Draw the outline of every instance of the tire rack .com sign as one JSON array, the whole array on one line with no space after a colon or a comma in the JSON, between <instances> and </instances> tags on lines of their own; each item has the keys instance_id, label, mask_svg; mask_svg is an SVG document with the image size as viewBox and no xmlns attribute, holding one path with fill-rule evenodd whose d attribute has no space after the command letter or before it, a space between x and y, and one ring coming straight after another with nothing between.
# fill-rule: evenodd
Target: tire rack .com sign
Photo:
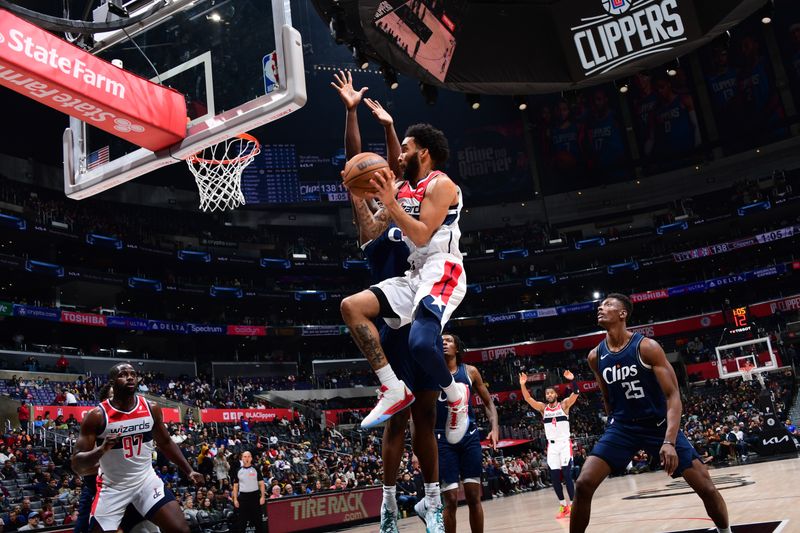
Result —
<instances>
[{"instance_id":1,"label":"tire rack .com sign","mask_svg":"<svg viewBox=\"0 0 800 533\"><path fill-rule=\"evenodd\" d=\"M268 500L267 513L270 533L287 533L299 531L314 530L335 525L346 528L348 523L379 517L382 495L382 490L379 486L360 490L327 492L303 497Z\"/></svg>"},{"instance_id":2,"label":"tire rack .com sign","mask_svg":"<svg viewBox=\"0 0 800 533\"><path fill-rule=\"evenodd\" d=\"M662 53L699 36L692 0L574 0L568 3L569 9L560 10L558 15L563 44L572 58L569 63L574 77L587 77L604 74L638 59L657 53Z\"/></svg>"}]
</instances>

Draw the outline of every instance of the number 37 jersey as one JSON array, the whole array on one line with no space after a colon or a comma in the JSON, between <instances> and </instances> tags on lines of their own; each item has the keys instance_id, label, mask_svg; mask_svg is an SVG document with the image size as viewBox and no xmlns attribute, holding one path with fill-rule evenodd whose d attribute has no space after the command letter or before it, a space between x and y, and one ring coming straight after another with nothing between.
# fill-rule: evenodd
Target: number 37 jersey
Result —
<instances>
[{"instance_id":1,"label":"number 37 jersey","mask_svg":"<svg viewBox=\"0 0 800 533\"><path fill-rule=\"evenodd\" d=\"M635 422L645 420L658 420L666 417L666 399L651 367L643 362L640 353L640 346L645 337L638 333L634 333L625 347L616 352L609 350L605 339L598 345L597 352L599 373L607 388L613 420L617 422Z\"/></svg>"},{"instance_id":2,"label":"number 37 jersey","mask_svg":"<svg viewBox=\"0 0 800 533\"><path fill-rule=\"evenodd\" d=\"M115 409L107 399L99 404L105 420L105 428L97 435L98 445L102 445L102 440L113 434L119 435L116 445L101 457L98 474L104 486L121 487L138 485L153 472L152 455L154 450L153 437L154 419L146 399L137 395L135 406L131 411L126 412Z\"/></svg>"}]
</instances>

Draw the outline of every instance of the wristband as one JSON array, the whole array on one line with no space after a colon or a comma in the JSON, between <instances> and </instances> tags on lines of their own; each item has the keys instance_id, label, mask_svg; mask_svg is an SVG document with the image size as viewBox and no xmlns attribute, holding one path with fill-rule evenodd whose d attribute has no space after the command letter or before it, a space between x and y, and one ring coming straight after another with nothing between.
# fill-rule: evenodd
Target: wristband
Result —
<instances>
[{"instance_id":1,"label":"wristband","mask_svg":"<svg viewBox=\"0 0 800 533\"><path fill-rule=\"evenodd\" d=\"M663 444L668 444L674 447L675 447L675 443L672 442L664 439Z\"/></svg>"}]
</instances>

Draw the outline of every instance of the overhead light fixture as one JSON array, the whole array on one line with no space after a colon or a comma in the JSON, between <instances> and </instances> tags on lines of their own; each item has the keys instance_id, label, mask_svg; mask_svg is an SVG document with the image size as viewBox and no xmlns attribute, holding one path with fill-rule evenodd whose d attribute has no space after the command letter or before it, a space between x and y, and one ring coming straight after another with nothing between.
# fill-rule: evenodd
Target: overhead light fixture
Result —
<instances>
[{"instance_id":1,"label":"overhead light fixture","mask_svg":"<svg viewBox=\"0 0 800 533\"><path fill-rule=\"evenodd\" d=\"M221 22L222 18L220 14L216 12L212 12L208 17L208 19L214 22Z\"/></svg>"},{"instance_id":2,"label":"overhead light fixture","mask_svg":"<svg viewBox=\"0 0 800 533\"><path fill-rule=\"evenodd\" d=\"M472 93L467 93L466 98L468 103L473 110L476 110L480 108L480 95Z\"/></svg>"},{"instance_id":3,"label":"overhead light fixture","mask_svg":"<svg viewBox=\"0 0 800 533\"><path fill-rule=\"evenodd\" d=\"M360 47L357 44L352 46L352 53L355 63L360 69L365 70L369 67L369 61L366 55Z\"/></svg>"},{"instance_id":4,"label":"overhead light fixture","mask_svg":"<svg viewBox=\"0 0 800 533\"><path fill-rule=\"evenodd\" d=\"M625 80L619 80L615 82L615 86L617 87L619 92L622 94L627 94L629 91L629 83L627 79L623 79Z\"/></svg>"},{"instance_id":5,"label":"overhead light fixture","mask_svg":"<svg viewBox=\"0 0 800 533\"><path fill-rule=\"evenodd\" d=\"M594 291L592 295L593 299L596 300L600 298L600 292L596 291Z\"/></svg>"},{"instance_id":6,"label":"overhead light fixture","mask_svg":"<svg viewBox=\"0 0 800 533\"><path fill-rule=\"evenodd\" d=\"M517 108L521 111L522 111L526 110L528 106L526 97L518 95L513 97L514 102Z\"/></svg>"},{"instance_id":7,"label":"overhead light fixture","mask_svg":"<svg viewBox=\"0 0 800 533\"><path fill-rule=\"evenodd\" d=\"M438 89L434 86L420 81L419 87L420 91L428 105L435 105L438 97Z\"/></svg>"},{"instance_id":8,"label":"overhead light fixture","mask_svg":"<svg viewBox=\"0 0 800 533\"><path fill-rule=\"evenodd\" d=\"M773 19L774 13L774 0L768 0L768 2L763 6L759 12L761 18L761 22L766 25L771 23Z\"/></svg>"},{"instance_id":9,"label":"overhead light fixture","mask_svg":"<svg viewBox=\"0 0 800 533\"><path fill-rule=\"evenodd\" d=\"M383 65L381 69L386 83L389 88L393 90L397 89L399 85L397 74L395 70L391 67L387 65Z\"/></svg>"},{"instance_id":10,"label":"overhead light fixture","mask_svg":"<svg viewBox=\"0 0 800 533\"><path fill-rule=\"evenodd\" d=\"M676 58L668 64L666 70L667 75L674 78L677 74L680 67L680 62L678 58Z\"/></svg>"}]
</instances>

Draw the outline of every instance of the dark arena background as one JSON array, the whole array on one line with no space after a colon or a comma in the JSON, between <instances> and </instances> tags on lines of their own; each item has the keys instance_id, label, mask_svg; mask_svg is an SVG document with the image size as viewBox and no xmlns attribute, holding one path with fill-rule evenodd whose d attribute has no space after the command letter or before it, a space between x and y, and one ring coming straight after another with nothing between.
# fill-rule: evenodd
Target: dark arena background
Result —
<instances>
[{"instance_id":1,"label":"dark arena background","mask_svg":"<svg viewBox=\"0 0 800 533\"><path fill-rule=\"evenodd\" d=\"M154 440L153 475L176 496L181 533L278 533L298 531L422 532L414 507L430 491L408 429L398 470L396 525L381 525L385 429L360 425L375 405L379 381L344 322L342 300L375 283L355 222L362 200L344 188L340 174L353 151L345 146L345 122L358 119L358 151L380 153L397 171L395 146L384 134L393 125L401 142L410 125L429 122L444 133L450 148L443 170L461 190L460 241L466 293L442 330L461 338L463 362L478 369L495 410L474 389L471 401L482 448L479 488L484 524L473 528L463 486L444 510L447 531L544 532L580 531L568 506L560 508L547 460L549 444L537 406L552 388L563 401L580 392L568 415L571 459L563 474L577 481L598 440L612 425L587 355L607 337L598 323L607 294L624 293L634 303L627 328L657 341L677 379L681 428L726 504L731 532L800 532L798 351L800 311L800 3L792 0L555 0L526 2L453 0L174 0L0 0L0 102L3 114L0 172L0 533L38 529L85 532L93 526L77 526L84 471L75 465L93 416L110 425L122 411L96 409L113 365L125 362L137 373L131 391L158 406L180 462L153 430L110 446L124 458ZM595 491L589 532L729 531L712 520L687 480L667 476L658 453L643 448ZM244 452L251 452L267 501L251 505L263 520L247 521L236 497ZM356 101L348 112L335 86L351 79ZM159 531L149 520L120 530ZM519 375L525 372L532 401L524 398ZM458 280L442 277L444 299ZM446 517L457 499L456 526ZM115 399L127 384L114 381Z\"/></svg>"}]
</instances>

